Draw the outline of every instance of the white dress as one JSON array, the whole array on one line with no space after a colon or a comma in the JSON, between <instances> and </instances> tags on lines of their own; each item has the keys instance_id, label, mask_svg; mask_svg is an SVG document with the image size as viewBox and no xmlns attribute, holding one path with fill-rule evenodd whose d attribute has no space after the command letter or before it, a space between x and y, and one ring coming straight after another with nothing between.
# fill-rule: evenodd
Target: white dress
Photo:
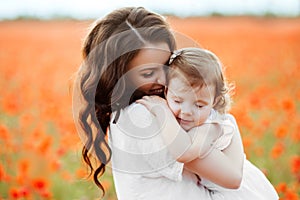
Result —
<instances>
[{"instance_id":1,"label":"white dress","mask_svg":"<svg viewBox=\"0 0 300 200\"><path fill-rule=\"evenodd\" d=\"M176 161L169 155L168 150L160 136L158 126L152 114L142 105L133 103L128 107L121 110L119 118L115 124L112 122L115 117L113 113L110 125L109 144L112 151L112 156L111 163L116 193L119 200L180 200L184 199L189 200L212 200L211 192L203 186L199 186L187 175L182 175L183 168L183 164Z\"/></svg>"},{"instance_id":2,"label":"white dress","mask_svg":"<svg viewBox=\"0 0 300 200\"><path fill-rule=\"evenodd\" d=\"M208 188L208 189L212 191L212 198L215 200L279 200L278 194L272 185L266 177L259 169L246 159L246 156L245 156L243 168L243 176L241 184L239 189L227 189L217 185L205 179L201 178L201 184ZM234 118L230 115L221 115L217 113L213 110L212 112L215 116L211 115L205 123L216 123L215 118L221 119L223 120L217 120L217 123L221 123L224 131L222 136L217 139L213 147L220 150L223 150L228 147L230 143L234 133L233 129L238 127L237 126L234 121L229 118Z\"/></svg>"}]
</instances>

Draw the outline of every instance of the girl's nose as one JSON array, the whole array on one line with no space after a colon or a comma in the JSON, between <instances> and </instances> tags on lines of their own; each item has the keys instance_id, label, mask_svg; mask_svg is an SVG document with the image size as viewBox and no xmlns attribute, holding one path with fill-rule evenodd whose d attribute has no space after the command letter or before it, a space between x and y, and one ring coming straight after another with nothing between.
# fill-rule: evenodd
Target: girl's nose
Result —
<instances>
[{"instance_id":1,"label":"girl's nose","mask_svg":"<svg viewBox=\"0 0 300 200\"><path fill-rule=\"evenodd\" d=\"M185 104L184 103L181 107L181 114L186 115L191 115L192 113L191 107L189 105Z\"/></svg>"}]
</instances>

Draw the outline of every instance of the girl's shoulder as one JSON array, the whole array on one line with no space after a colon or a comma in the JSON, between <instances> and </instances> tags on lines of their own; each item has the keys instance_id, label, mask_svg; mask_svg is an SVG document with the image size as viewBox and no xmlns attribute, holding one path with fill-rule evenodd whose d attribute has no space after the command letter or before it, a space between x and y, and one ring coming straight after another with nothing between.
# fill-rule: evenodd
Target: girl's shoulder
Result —
<instances>
[{"instance_id":1,"label":"girl's shoulder","mask_svg":"<svg viewBox=\"0 0 300 200\"><path fill-rule=\"evenodd\" d=\"M215 141L214 145L216 149L223 150L229 146L234 135L236 131L235 131L237 128L236 121L233 115L229 114L222 114L212 109L211 113L206 123L213 123L218 124L220 125L222 129L222 133L219 138Z\"/></svg>"},{"instance_id":2,"label":"girl's shoulder","mask_svg":"<svg viewBox=\"0 0 300 200\"><path fill-rule=\"evenodd\" d=\"M212 109L208 119L207 121L211 123L214 122L218 123L217 122L221 123L225 121L226 122L227 120L227 123L231 124L235 127L237 127L237 123L235 118L232 114L228 113L222 114L217 111L213 109Z\"/></svg>"},{"instance_id":3,"label":"girl's shoulder","mask_svg":"<svg viewBox=\"0 0 300 200\"><path fill-rule=\"evenodd\" d=\"M232 114L228 113L229 114L224 114L226 118L230 120L233 124L237 125L236 119L235 118Z\"/></svg>"}]
</instances>

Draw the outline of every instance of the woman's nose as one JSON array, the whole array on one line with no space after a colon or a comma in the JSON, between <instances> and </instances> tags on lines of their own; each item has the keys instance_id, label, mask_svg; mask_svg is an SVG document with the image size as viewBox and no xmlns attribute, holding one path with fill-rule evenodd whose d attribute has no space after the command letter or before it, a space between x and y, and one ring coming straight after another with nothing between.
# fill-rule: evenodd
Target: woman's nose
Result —
<instances>
[{"instance_id":1,"label":"woman's nose","mask_svg":"<svg viewBox=\"0 0 300 200\"><path fill-rule=\"evenodd\" d=\"M158 75L156 79L156 82L162 85L165 85L166 83L166 75L164 71L165 70L160 70L160 73L159 71Z\"/></svg>"},{"instance_id":2,"label":"woman's nose","mask_svg":"<svg viewBox=\"0 0 300 200\"><path fill-rule=\"evenodd\" d=\"M157 78L157 81L155 81L161 85L165 85L166 83L166 79L162 77Z\"/></svg>"}]
</instances>

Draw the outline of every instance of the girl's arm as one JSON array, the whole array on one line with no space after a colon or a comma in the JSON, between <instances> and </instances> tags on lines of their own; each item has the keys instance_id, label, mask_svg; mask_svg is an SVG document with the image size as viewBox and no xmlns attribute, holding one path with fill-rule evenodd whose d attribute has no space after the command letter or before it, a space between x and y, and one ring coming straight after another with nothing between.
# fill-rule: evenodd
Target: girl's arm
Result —
<instances>
[{"instance_id":1,"label":"girl's arm","mask_svg":"<svg viewBox=\"0 0 300 200\"><path fill-rule=\"evenodd\" d=\"M210 124L205 124L201 126L193 128L188 133L181 128L173 114L170 110L166 102L166 100L157 96L146 96L141 99L137 100L137 102L142 104L148 108L155 116L161 128L160 132L167 147L172 156L179 162L186 163L196 159L207 152L210 148L210 146L217 137L218 137L222 130L217 126L213 126Z\"/></svg>"},{"instance_id":2,"label":"girl's arm","mask_svg":"<svg viewBox=\"0 0 300 200\"><path fill-rule=\"evenodd\" d=\"M237 127L235 132L230 145L226 149L222 151L215 149L212 150L205 158L201 159L196 159L190 162L185 163L185 167L189 170L197 174L201 177L205 178L223 187L228 188L235 189L239 187L241 183L242 177L243 166L244 156L242 142L238 128ZM237 124L232 116L230 120L233 120L235 125Z\"/></svg>"}]
</instances>

